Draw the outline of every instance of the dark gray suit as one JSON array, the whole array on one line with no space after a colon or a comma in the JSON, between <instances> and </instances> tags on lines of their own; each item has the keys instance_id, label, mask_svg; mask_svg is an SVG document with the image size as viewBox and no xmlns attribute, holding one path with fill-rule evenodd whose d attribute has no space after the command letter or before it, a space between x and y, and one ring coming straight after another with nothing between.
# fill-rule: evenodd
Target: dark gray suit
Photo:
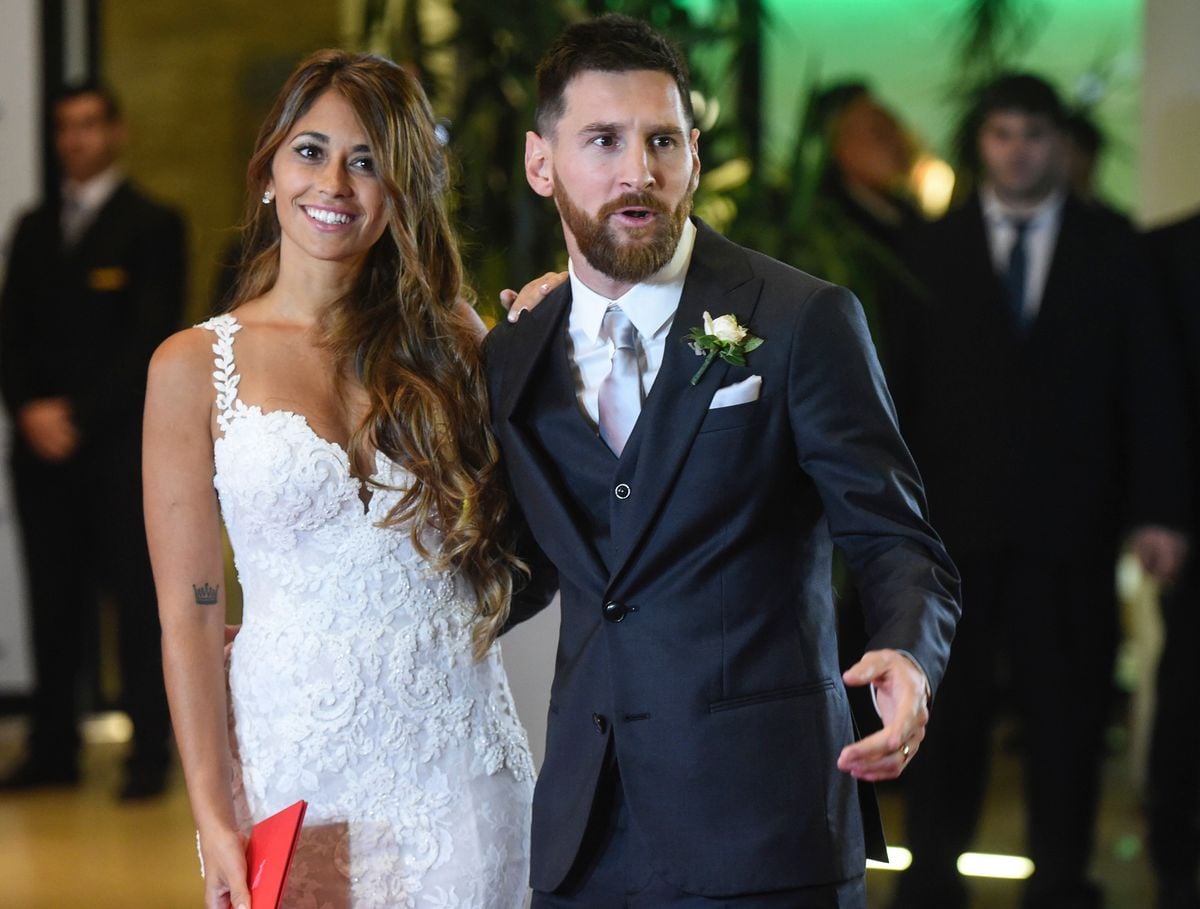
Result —
<instances>
[{"instance_id":1,"label":"dark gray suit","mask_svg":"<svg viewBox=\"0 0 1200 909\"><path fill-rule=\"evenodd\" d=\"M958 611L956 570L924 516L924 499L917 471L901 438L859 307L851 293L739 247L702 225L658 377L621 458L613 456L578 410L567 353L568 284L554 292L540 307L489 335L487 353L493 420L517 500L542 551L561 576L562 621L544 764L534 799L532 885L552 892L567 876L580 848L606 756L615 757L628 809L648 842L647 859L660 877L688 893L722 896L824 884L862 875L867 850L882 852L882 834L870 789L835 768L837 754L856 737L838 667L830 562L833 545L843 547L862 589L871 648L905 649L922 665L935 689L942 675ZM734 315L765 341L742 368L717 361L696 387L688 384L700 361L681 339L707 312ZM764 378L760 400L710 411L715 390L755 374Z\"/></svg>"}]
</instances>

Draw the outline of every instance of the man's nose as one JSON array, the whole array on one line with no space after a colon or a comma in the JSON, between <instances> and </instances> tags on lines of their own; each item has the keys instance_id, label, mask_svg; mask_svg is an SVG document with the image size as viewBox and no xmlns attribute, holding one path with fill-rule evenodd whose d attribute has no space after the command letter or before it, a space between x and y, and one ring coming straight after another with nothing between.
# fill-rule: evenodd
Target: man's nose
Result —
<instances>
[{"instance_id":1,"label":"man's nose","mask_svg":"<svg viewBox=\"0 0 1200 909\"><path fill-rule=\"evenodd\" d=\"M655 179L651 165L651 160L647 149L637 146L630 146L621 157L619 177L621 184L634 190L643 190L654 184Z\"/></svg>"}]
</instances>

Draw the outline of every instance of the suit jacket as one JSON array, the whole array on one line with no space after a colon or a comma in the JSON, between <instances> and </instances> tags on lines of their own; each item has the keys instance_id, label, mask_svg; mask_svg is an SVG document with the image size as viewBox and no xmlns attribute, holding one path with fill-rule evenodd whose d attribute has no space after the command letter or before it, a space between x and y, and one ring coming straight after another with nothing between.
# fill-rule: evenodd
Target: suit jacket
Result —
<instances>
[{"instance_id":1,"label":"suit jacket","mask_svg":"<svg viewBox=\"0 0 1200 909\"><path fill-rule=\"evenodd\" d=\"M1190 479L1191 523L1189 529L1194 533L1200 529L1200 212L1188 218L1147 233L1145 240L1157 285L1167 308L1170 343L1163 343L1160 356L1165 358L1175 354L1168 366L1174 366L1173 378L1164 390L1176 389L1181 393L1186 414L1178 423Z\"/></svg>"},{"instance_id":2,"label":"suit jacket","mask_svg":"<svg viewBox=\"0 0 1200 909\"><path fill-rule=\"evenodd\" d=\"M492 331L486 346L493 419L513 488L535 540L560 575L562 618L544 761L534 801L532 883L540 891L558 887L576 856L609 747L616 756L629 809L650 846L649 860L665 879L687 891L713 896L781 889L838 881L863 873L865 835L878 855L883 842L871 791L836 769L837 754L856 737L839 671L830 575L832 545L842 546L860 581L871 647L907 649L924 668L933 687L940 681L958 612L956 570L925 518L922 487L897 425L859 306L849 292L737 246L701 225L659 376L620 459L609 454L609 484L584 501L585 481L567 453L550 446L549 399L575 401L564 359L569 283L556 290L536 310ZM681 339L705 312L734 315L765 341L740 368L717 360L695 387L688 382L700 362ZM764 380L758 401L709 410L716 389L755 374Z\"/></svg>"},{"instance_id":3,"label":"suit jacket","mask_svg":"<svg viewBox=\"0 0 1200 909\"><path fill-rule=\"evenodd\" d=\"M991 259L980 202L976 198L926 229L918 246L918 267L931 301L914 314L921 324L906 337L901 423L923 472L933 518L954 553L1017 549L1061 558L1115 549L1122 527L1133 522L1178 525L1183 518L1177 490L1182 464L1177 445L1163 437L1164 428L1177 418L1161 392L1168 382L1161 357L1165 334L1162 309L1149 286L1135 236L1123 218L1074 199L1067 199L1038 316L1024 331L1014 323Z\"/></svg>"},{"instance_id":4,"label":"suit jacket","mask_svg":"<svg viewBox=\"0 0 1200 909\"><path fill-rule=\"evenodd\" d=\"M147 364L157 344L178 327L183 311L185 259L183 222L175 212L154 203L126 182L119 185L73 248L63 247L57 200L48 201L21 218L14 235L0 306L0 383L5 403L13 415L31 399L63 395L71 401L85 452L103 446L140 444L140 428Z\"/></svg>"}]
</instances>

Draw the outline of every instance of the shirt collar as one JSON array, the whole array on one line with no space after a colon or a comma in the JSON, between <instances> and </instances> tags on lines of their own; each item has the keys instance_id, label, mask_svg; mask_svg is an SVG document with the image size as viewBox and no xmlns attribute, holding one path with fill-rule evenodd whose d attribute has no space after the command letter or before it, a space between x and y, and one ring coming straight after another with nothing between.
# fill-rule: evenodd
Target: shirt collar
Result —
<instances>
[{"instance_id":1,"label":"shirt collar","mask_svg":"<svg viewBox=\"0 0 1200 909\"><path fill-rule=\"evenodd\" d=\"M62 188L63 197L71 199L82 209L88 211L99 209L117 189L122 179L121 169L115 164L99 174L86 181L76 182L68 179L63 181Z\"/></svg>"},{"instance_id":2,"label":"shirt collar","mask_svg":"<svg viewBox=\"0 0 1200 909\"><path fill-rule=\"evenodd\" d=\"M1057 218L1061 211L1067 192L1063 189L1056 190L1036 205L1025 207L1016 207L1003 202L990 185L985 185L980 192L982 209L985 217L991 226L1010 225L1018 221L1026 221L1030 227L1038 227Z\"/></svg>"},{"instance_id":3,"label":"shirt collar","mask_svg":"<svg viewBox=\"0 0 1200 909\"><path fill-rule=\"evenodd\" d=\"M593 344L598 339L605 311L614 303L620 306L643 338L652 338L670 323L677 308L693 251L697 230L689 218L684 223L676 249L670 261L653 275L632 287L618 299L611 300L592 290L576 274L573 263L568 264L572 293L571 328L581 330Z\"/></svg>"}]
</instances>

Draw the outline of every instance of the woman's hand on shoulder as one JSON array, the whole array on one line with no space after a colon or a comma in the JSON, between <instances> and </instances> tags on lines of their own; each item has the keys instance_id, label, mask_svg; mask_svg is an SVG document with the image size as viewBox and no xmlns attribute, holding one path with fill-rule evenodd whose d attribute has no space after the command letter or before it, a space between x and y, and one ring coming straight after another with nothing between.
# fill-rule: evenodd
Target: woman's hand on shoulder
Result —
<instances>
[{"instance_id":1,"label":"woman's hand on shoulder","mask_svg":"<svg viewBox=\"0 0 1200 909\"><path fill-rule=\"evenodd\" d=\"M568 271L556 273L549 272L525 284L519 293L509 289L501 291L499 297L501 304L508 312L508 322L516 322L523 311L535 309L550 292L567 280Z\"/></svg>"},{"instance_id":2,"label":"woman's hand on shoulder","mask_svg":"<svg viewBox=\"0 0 1200 909\"><path fill-rule=\"evenodd\" d=\"M221 829L200 834L199 843L205 886L205 909L251 909L250 893L247 881L247 869L245 857L246 838L236 830Z\"/></svg>"}]
</instances>

